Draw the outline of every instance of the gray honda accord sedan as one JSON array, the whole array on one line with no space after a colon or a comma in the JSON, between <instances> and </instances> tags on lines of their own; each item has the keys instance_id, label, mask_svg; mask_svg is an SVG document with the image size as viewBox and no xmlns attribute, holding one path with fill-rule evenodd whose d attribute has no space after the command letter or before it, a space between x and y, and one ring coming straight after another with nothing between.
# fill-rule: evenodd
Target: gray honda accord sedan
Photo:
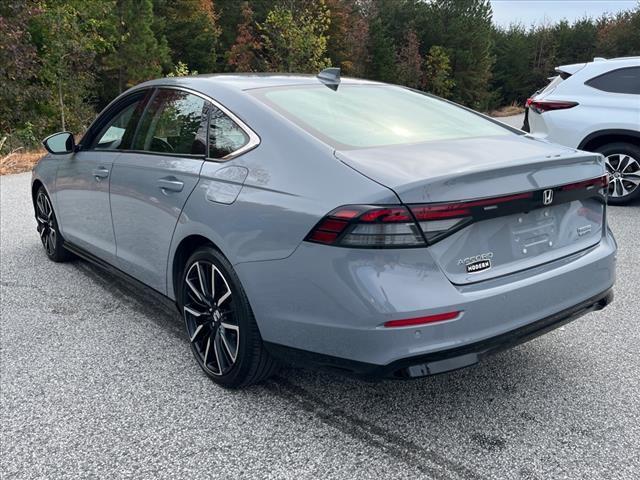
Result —
<instances>
[{"instance_id":1,"label":"gray honda accord sedan","mask_svg":"<svg viewBox=\"0 0 640 480\"><path fill-rule=\"evenodd\" d=\"M77 144L69 132L55 134L43 141L49 153L33 171L32 194L38 229L47 257L58 262L77 256L96 263L125 278L148 286L178 306L195 359L203 371L221 386L241 387L266 379L282 360L367 377L413 378L476 364L484 356L540 335L593 310L603 309L612 299L617 245L606 223L606 174L602 156L540 141L482 115L439 98L398 86L341 77L335 68L313 75L211 75L161 79L143 83L125 92L106 107Z\"/></svg>"}]
</instances>

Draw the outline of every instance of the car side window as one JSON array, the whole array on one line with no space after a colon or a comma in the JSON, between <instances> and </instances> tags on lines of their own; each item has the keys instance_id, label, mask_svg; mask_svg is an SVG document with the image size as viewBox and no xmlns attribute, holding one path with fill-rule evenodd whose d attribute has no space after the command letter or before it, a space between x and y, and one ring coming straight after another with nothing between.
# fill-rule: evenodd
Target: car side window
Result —
<instances>
[{"instance_id":1,"label":"car side window","mask_svg":"<svg viewBox=\"0 0 640 480\"><path fill-rule=\"evenodd\" d=\"M205 155L206 151L206 119L205 100L195 95L183 91L171 89L159 89L151 100L141 120L132 149L160 153Z\"/></svg>"},{"instance_id":2,"label":"car side window","mask_svg":"<svg viewBox=\"0 0 640 480\"><path fill-rule=\"evenodd\" d=\"M627 68L623 68L611 71L586 81L585 84L599 90L613 93L634 94L640 94L640 67L631 67Z\"/></svg>"},{"instance_id":3,"label":"car side window","mask_svg":"<svg viewBox=\"0 0 640 480\"><path fill-rule=\"evenodd\" d=\"M93 148L97 149L118 150L116 149L127 148L124 141L127 131L132 132L136 122L132 121L134 113L143 99L139 99L129 104L112 118L100 131L96 136L92 146Z\"/></svg>"},{"instance_id":4,"label":"car side window","mask_svg":"<svg viewBox=\"0 0 640 480\"><path fill-rule=\"evenodd\" d=\"M210 109L209 134L209 151L208 156L211 158L220 159L240 149L249 142L249 137L233 120L218 108L212 105Z\"/></svg>"}]
</instances>

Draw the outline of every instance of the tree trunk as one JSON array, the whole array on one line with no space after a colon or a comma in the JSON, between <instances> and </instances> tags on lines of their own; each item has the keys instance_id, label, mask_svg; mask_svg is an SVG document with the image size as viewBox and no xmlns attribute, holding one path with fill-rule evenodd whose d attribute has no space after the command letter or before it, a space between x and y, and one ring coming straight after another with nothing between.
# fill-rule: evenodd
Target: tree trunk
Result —
<instances>
[{"instance_id":1,"label":"tree trunk","mask_svg":"<svg viewBox=\"0 0 640 480\"><path fill-rule=\"evenodd\" d=\"M58 87L59 101L60 107L61 121L62 131L66 131L65 118L64 108L64 104L62 90L62 82L60 77L59 76L58 83Z\"/></svg>"}]
</instances>

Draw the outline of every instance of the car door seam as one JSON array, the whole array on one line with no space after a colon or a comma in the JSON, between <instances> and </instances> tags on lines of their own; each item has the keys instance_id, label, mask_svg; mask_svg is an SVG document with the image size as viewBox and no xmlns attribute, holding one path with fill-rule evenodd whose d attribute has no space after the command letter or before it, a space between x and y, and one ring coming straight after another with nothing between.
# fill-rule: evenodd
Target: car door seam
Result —
<instances>
[{"instance_id":1,"label":"car door seam","mask_svg":"<svg viewBox=\"0 0 640 480\"><path fill-rule=\"evenodd\" d=\"M111 223L114 243L114 260L118 259L118 245L113 216L111 200L111 182L116 164L116 160L123 154L119 152L113 160L112 160L108 178L108 188L109 210Z\"/></svg>"},{"instance_id":2,"label":"car door seam","mask_svg":"<svg viewBox=\"0 0 640 480\"><path fill-rule=\"evenodd\" d=\"M169 278L170 266L169 264L172 257L172 253L174 244L174 239L178 224L179 224L182 217L184 211L192 195L199 187L201 182L202 177L201 176L202 170L205 164L205 160L203 159L199 170L197 173L197 180L194 186L187 196L183 204L180 212L178 216L174 225L170 241L165 264L165 294L168 294L169 290ZM174 294L175 297L175 291Z\"/></svg>"}]
</instances>

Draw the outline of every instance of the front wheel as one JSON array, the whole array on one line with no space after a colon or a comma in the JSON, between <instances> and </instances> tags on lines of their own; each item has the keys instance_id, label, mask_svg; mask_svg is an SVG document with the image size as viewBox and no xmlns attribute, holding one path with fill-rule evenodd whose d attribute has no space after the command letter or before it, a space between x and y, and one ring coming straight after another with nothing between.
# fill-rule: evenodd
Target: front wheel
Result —
<instances>
[{"instance_id":1,"label":"front wheel","mask_svg":"<svg viewBox=\"0 0 640 480\"><path fill-rule=\"evenodd\" d=\"M217 251L210 247L202 247L193 253L187 262L183 271L179 302L194 357L204 372L216 383L229 388L239 388L260 382L274 373L277 367L276 362L265 349L249 303L241 284L230 263Z\"/></svg>"},{"instance_id":2,"label":"front wheel","mask_svg":"<svg viewBox=\"0 0 640 480\"><path fill-rule=\"evenodd\" d=\"M640 196L640 147L629 143L619 142L605 145L596 150L605 156L605 164L609 177L609 190L608 203L614 205L622 205L630 202Z\"/></svg>"},{"instance_id":3,"label":"front wheel","mask_svg":"<svg viewBox=\"0 0 640 480\"><path fill-rule=\"evenodd\" d=\"M45 189L42 185L36 194L35 209L37 228L40 238L48 258L56 262L63 262L72 258L72 254L63 247L64 240L59 231L57 220L51 201Z\"/></svg>"}]
</instances>

